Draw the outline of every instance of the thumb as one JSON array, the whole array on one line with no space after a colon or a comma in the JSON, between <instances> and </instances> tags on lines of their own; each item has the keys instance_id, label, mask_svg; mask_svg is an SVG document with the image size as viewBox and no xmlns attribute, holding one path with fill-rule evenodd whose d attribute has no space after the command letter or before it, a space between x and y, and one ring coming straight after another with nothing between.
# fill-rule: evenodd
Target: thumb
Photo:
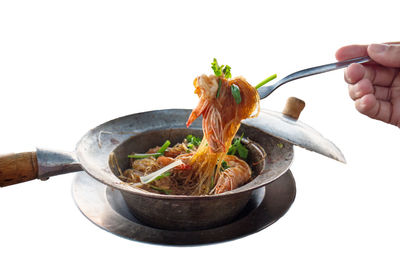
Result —
<instances>
[{"instance_id":1,"label":"thumb","mask_svg":"<svg viewBox=\"0 0 400 267\"><path fill-rule=\"evenodd\" d=\"M368 54L373 60L379 64L380 64L387 67L400 67L400 45L392 44L372 44L367 47Z\"/></svg>"}]
</instances>

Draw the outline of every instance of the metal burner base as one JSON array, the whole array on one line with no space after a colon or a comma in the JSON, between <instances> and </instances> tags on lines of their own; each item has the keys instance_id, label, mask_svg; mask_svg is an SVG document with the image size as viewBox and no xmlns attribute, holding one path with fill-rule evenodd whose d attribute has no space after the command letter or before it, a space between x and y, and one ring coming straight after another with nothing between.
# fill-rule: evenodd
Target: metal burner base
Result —
<instances>
[{"instance_id":1,"label":"metal burner base","mask_svg":"<svg viewBox=\"0 0 400 267\"><path fill-rule=\"evenodd\" d=\"M293 175L289 170L275 181L262 188L258 189L254 191L248 204L235 220L228 224L218 227L204 230L192 231L174 231L166 230L150 227L142 223L133 216L129 211L119 191L110 188L92 178L83 171L77 174L72 186L72 193L77 206L88 219L98 226L112 233L132 240L150 243L168 245L199 245L227 241L246 236L257 232L267 227L276 221L286 213L295 199L296 187Z\"/></svg>"}]
</instances>

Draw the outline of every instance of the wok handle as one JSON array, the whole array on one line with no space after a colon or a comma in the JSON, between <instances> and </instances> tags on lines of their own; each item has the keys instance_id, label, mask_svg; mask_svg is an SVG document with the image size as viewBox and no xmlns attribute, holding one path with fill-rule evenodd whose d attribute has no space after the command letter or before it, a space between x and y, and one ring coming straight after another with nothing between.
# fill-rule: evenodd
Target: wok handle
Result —
<instances>
[{"instance_id":1,"label":"wok handle","mask_svg":"<svg viewBox=\"0 0 400 267\"><path fill-rule=\"evenodd\" d=\"M3 187L11 185L29 181L38 178L38 164L36 152L22 152L24 153L9 154L0 156L0 187Z\"/></svg>"}]
</instances>

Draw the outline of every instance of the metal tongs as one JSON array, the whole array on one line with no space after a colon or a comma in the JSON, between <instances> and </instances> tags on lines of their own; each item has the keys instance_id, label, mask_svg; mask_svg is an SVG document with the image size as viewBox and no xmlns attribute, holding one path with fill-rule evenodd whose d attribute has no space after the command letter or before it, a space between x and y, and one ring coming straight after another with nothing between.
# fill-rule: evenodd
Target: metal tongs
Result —
<instances>
[{"instance_id":1,"label":"metal tongs","mask_svg":"<svg viewBox=\"0 0 400 267\"><path fill-rule=\"evenodd\" d=\"M260 97L260 99L264 99L277 89L277 88L286 83L294 80L310 76L327 72L347 67L348 66L353 63L365 63L371 61L371 58L367 56L363 57L360 57L347 60L319 66L313 67L298 71L287 76L280 80L274 84L269 86L263 86L257 89Z\"/></svg>"}]
</instances>

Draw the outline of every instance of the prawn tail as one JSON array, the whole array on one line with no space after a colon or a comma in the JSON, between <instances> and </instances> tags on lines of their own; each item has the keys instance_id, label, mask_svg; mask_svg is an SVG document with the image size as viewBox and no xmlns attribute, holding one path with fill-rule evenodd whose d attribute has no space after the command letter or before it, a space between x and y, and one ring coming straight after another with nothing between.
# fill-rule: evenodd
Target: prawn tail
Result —
<instances>
[{"instance_id":1,"label":"prawn tail","mask_svg":"<svg viewBox=\"0 0 400 267\"><path fill-rule=\"evenodd\" d=\"M206 100L201 99L196 108L192 110L192 111L186 123L186 127L189 127L199 116L203 114L208 107L209 105L208 101Z\"/></svg>"}]
</instances>

